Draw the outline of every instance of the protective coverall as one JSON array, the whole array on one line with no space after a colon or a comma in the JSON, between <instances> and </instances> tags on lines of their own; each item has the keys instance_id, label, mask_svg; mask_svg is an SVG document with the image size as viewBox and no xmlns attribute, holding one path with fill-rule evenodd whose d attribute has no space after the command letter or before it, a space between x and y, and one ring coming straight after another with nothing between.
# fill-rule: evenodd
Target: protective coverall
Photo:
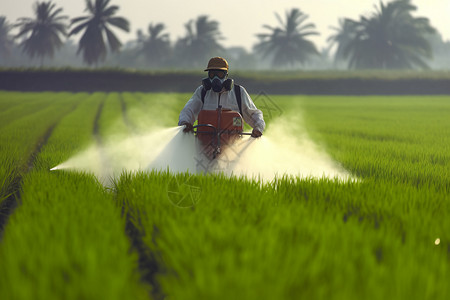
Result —
<instances>
[{"instance_id":1,"label":"protective coverall","mask_svg":"<svg viewBox=\"0 0 450 300\"><path fill-rule=\"evenodd\" d=\"M181 111L178 125L180 126L186 123L193 124L197 118L200 111L202 110L216 110L218 107L219 93L209 90L206 93L204 103L202 103L201 96L202 86L199 86ZM265 128L265 124L261 110L257 109L244 87L240 86L241 93L242 111L244 121L250 125L254 129L258 130L262 133ZM222 90L220 97L220 105L222 105L222 109L228 109L239 112L239 109L234 89L235 89L234 85L230 91Z\"/></svg>"}]
</instances>

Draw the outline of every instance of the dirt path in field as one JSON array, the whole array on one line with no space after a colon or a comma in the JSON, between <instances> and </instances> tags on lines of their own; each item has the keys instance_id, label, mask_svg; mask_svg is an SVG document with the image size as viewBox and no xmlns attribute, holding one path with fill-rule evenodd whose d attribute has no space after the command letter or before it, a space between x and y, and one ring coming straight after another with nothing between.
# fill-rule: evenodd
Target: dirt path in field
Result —
<instances>
[{"instance_id":1,"label":"dirt path in field","mask_svg":"<svg viewBox=\"0 0 450 300\"><path fill-rule=\"evenodd\" d=\"M54 130L64 117L74 111L77 107L79 103L76 103L73 107L66 112L60 115L58 119L47 128L43 135L37 140L35 145L30 155L23 166L19 168L20 170L18 175L14 178L13 183L8 189L10 192L9 196L0 203L0 240L2 236L4 229L7 224L9 217L14 211L21 202L20 190L22 183L22 178L33 169L36 159L44 146L46 145Z\"/></svg>"}]
</instances>

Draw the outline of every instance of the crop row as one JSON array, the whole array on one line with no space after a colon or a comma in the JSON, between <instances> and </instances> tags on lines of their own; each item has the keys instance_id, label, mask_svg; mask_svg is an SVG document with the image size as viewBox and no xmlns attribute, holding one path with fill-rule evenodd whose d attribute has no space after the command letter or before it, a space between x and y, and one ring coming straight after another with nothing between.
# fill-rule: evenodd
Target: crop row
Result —
<instances>
[{"instance_id":1,"label":"crop row","mask_svg":"<svg viewBox=\"0 0 450 300\"><path fill-rule=\"evenodd\" d=\"M446 283L449 278L449 236L450 224L446 216L450 211L448 137L441 134L450 124L444 111L449 108L448 97L416 98L412 97L360 99L354 98L333 98L277 97L277 103L284 109L303 113L303 121L296 117L288 130L301 135L303 126L347 168L358 176L358 181L338 182L328 179L302 179L282 178L269 184L245 179L185 174L150 173L124 174L115 186L117 199L127 207L132 220L143 236L143 242L151 251L158 266L158 283L163 294L176 299L228 299L233 298L260 299L321 298L327 299L444 298L450 293ZM290 120L289 112L284 116Z\"/></svg>"},{"instance_id":2,"label":"crop row","mask_svg":"<svg viewBox=\"0 0 450 300\"><path fill-rule=\"evenodd\" d=\"M21 97L27 99L35 105L34 110L10 100L16 93L4 93L1 103L9 110L20 107L17 111L16 119L29 121L23 126L30 130L43 127L48 127L44 140L41 130L36 135L35 141L29 131L24 132L23 139L8 139L20 126L17 120L2 129L2 138L9 146L1 155L6 160L13 155L26 161L27 167L22 168L21 163L11 163L11 168L18 169L21 190L18 194L19 186L9 184L10 177L5 176L5 189L14 191L20 205L13 213L8 222L0 249L0 261L6 261L0 268L0 298L34 299L125 298L148 298L150 289L147 283L141 283L138 272L137 255L131 248L130 241L125 234L125 221L122 206L116 204L111 193L107 192L92 175L60 171L49 172L50 168L66 160L72 155L84 149L90 144L98 144L98 157L101 163L103 157L109 155L103 146L117 138L129 135L132 130L146 130L148 124L163 126L162 122L164 113L155 113L150 108L163 108L166 103L147 100L145 95L93 94L16 94ZM12 147L25 147L28 140L31 146L28 152L17 152ZM67 107L66 99L70 99L75 105L67 112L61 107ZM160 100L174 101L163 95ZM53 112L53 119L46 114L48 110ZM148 116L142 115L142 111L149 112ZM45 104L54 110L47 109ZM36 114L40 110L45 112Z\"/></svg>"},{"instance_id":3,"label":"crop row","mask_svg":"<svg viewBox=\"0 0 450 300\"><path fill-rule=\"evenodd\" d=\"M12 193L15 192L10 188L15 185L19 179L22 173L28 169L30 161L33 159L32 155L42 144L62 117L70 111L75 108L83 97L82 93L75 95L67 93L56 94L52 93L36 94L27 94L7 93L8 97L1 97L1 104L5 108L0 114L0 137L1 141L0 148L0 203Z\"/></svg>"},{"instance_id":4,"label":"crop row","mask_svg":"<svg viewBox=\"0 0 450 300\"><path fill-rule=\"evenodd\" d=\"M294 97L272 96L290 125L285 131L298 137L308 134L359 180L345 182L322 178L282 178L270 183L220 175L171 174L153 171L123 174L115 180L115 185L105 190L92 175L62 171L52 172L47 171L91 144L98 144L98 157L108 158L108 144L152 128L174 126L179 111L189 95L181 94L101 93L48 95L54 100L35 112L24 112L26 116L0 128L2 142L29 150L16 153L9 147L0 156L5 162L7 154L15 155L22 163L11 163L21 171L20 205L10 217L0 244L0 298L36 299L123 298L221 299L237 298L258 299L315 298L341 299L430 298L444 299L448 297L450 224L446 217L450 211L450 176L449 139L443 132L450 129L448 97ZM6 99L11 95L32 102L47 94L24 94L2 93L0 97L0 107L10 110L21 105ZM7 139L17 128L22 128L29 139ZM269 128L277 121L267 118ZM23 168L31 158L32 168ZM62 112L50 118L53 111Z\"/></svg>"},{"instance_id":5,"label":"crop row","mask_svg":"<svg viewBox=\"0 0 450 300\"><path fill-rule=\"evenodd\" d=\"M136 254L130 251L130 243L124 232L124 220L121 216L122 209L113 202L111 194L107 193L93 176L84 174L61 172L49 172L49 169L95 140L92 135L95 122L99 122L100 132L104 130L102 116L100 120L95 120L98 106L107 101L103 108L114 102L99 93L88 97L85 94L77 109L65 117L54 130L51 136L36 158L33 170L24 176L20 196L20 205L11 216L4 234L0 251L0 287L0 295L2 299L105 299L148 298L149 287L140 283L137 271Z\"/></svg>"},{"instance_id":6,"label":"crop row","mask_svg":"<svg viewBox=\"0 0 450 300\"><path fill-rule=\"evenodd\" d=\"M340 162L354 174L364 178L368 177L396 182L409 185L430 187L440 190L450 192L450 170L449 166L450 156L450 136L444 133L450 130L450 123L446 113L449 107L449 97L443 96L429 96L425 97L403 96L401 97L367 97L363 100L353 97L335 97L331 100L313 101L304 101L302 105L305 111L305 123L310 133L316 140L325 142L329 153Z\"/></svg>"}]
</instances>

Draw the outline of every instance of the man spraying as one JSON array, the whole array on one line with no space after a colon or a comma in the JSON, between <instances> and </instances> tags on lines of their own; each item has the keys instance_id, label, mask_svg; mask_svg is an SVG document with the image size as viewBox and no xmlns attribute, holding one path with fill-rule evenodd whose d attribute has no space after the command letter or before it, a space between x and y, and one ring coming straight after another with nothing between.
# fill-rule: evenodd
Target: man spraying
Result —
<instances>
[{"instance_id":1,"label":"man spraying","mask_svg":"<svg viewBox=\"0 0 450 300\"><path fill-rule=\"evenodd\" d=\"M248 94L244 87L235 85L232 79L228 78L228 63L223 57L214 57L209 60L207 67L204 71L208 71L208 77L202 80L202 85L197 88L193 95L182 110L179 117L179 126L185 125L184 132L188 132L193 130L193 125L201 110L215 110L219 105L224 109L240 112L245 122L253 128L251 136L256 138L261 136L265 128L265 123L263 117L263 113L257 108Z\"/></svg>"}]
</instances>

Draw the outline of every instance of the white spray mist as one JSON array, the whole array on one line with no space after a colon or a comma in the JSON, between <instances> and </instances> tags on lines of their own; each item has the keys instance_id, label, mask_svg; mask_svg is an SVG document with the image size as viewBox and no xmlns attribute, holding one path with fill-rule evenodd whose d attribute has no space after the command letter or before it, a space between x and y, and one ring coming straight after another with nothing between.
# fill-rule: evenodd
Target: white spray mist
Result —
<instances>
[{"instance_id":1,"label":"white spray mist","mask_svg":"<svg viewBox=\"0 0 450 300\"><path fill-rule=\"evenodd\" d=\"M158 170L168 170L172 172L211 173L222 172L230 176L234 175L258 178L264 181L270 181L277 177L285 176L312 177L319 178L323 177L342 180L352 179L350 174L342 168L324 151L310 139L301 123L300 117L292 117L273 120L270 126L263 136L257 139L245 136L234 143L223 148L223 152L214 160L208 159L203 153L203 148L192 133L183 133L183 127L163 128L154 128L148 133L137 133L125 138L118 137L106 139L102 146L92 146L52 169L53 170L64 169L84 171L95 174L101 182L107 185L124 171L128 172Z\"/></svg>"}]
</instances>

